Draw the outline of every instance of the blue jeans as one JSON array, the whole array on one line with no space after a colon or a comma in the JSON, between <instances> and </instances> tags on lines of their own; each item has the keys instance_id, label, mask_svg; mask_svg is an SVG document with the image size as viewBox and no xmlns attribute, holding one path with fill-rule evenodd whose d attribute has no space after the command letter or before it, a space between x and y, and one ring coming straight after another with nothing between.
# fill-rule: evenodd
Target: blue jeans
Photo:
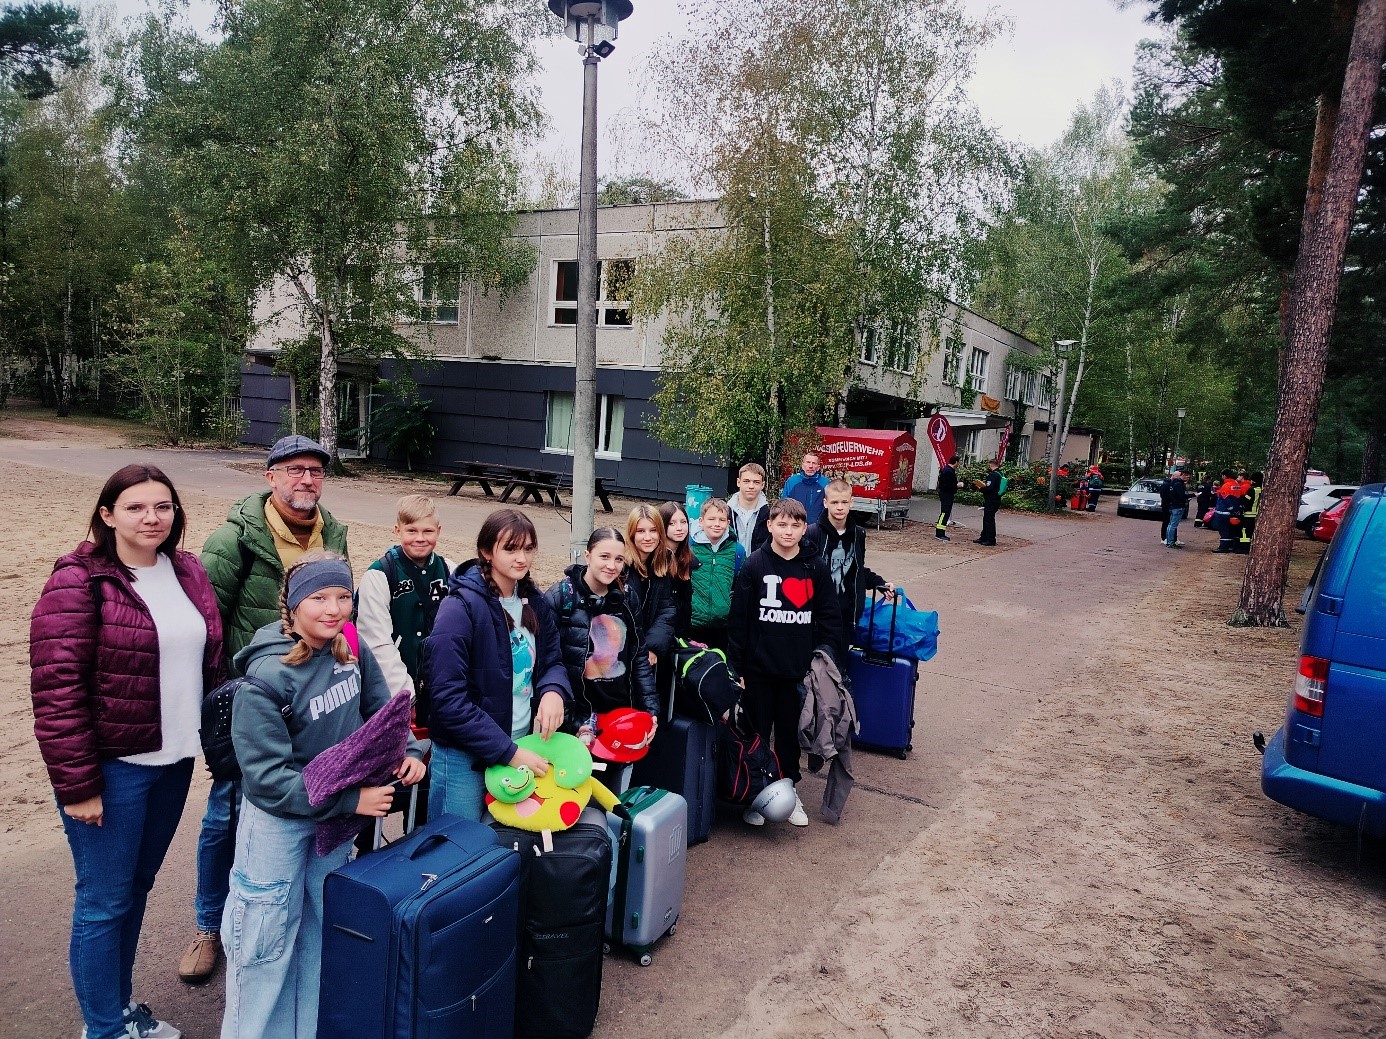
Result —
<instances>
[{"instance_id":1,"label":"blue jeans","mask_svg":"<svg viewBox=\"0 0 1386 1039\"><path fill-rule=\"evenodd\" d=\"M1177 543L1177 529L1179 524L1183 519L1186 512L1186 508L1180 507L1170 509L1166 532L1166 545L1172 547Z\"/></svg>"},{"instance_id":2,"label":"blue jeans","mask_svg":"<svg viewBox=\"0 0 1386 1039\"><path fill-rule=\"evenodd\" d=\"M285 819L272 816L243 799L237 829L236 852L220 934L227 958L227 992L221 1039L314 1039L317 1033L323 916L323 892L326 875L348 861L350 843L323 857L314 848L316 825L311 819Z\"/></svg>"},{"instance_id":3,"label":"blue jeans","mask_svg":"<svg viewBox=\"0 0 1386 1039\"><path fill-rule=\"evenodd\" d=\"M115 1039L126 1035L123 1014L132 996L132 971L148 895L180 821L192 775L193 759L185 759L169 766L147 766L112 760L101 764L104 782L102 826L79 822L60 810L61 820L73 857L76 880L69 956L73 987L90 1039Z\"/></svg>"},{"instance_id":4,"label":"blue jeans","mask_svg":"<svg viewBox=\"0 0 1386 1039\"><path fill-rule=\"evenodd\" d=\"M210 789L206 809L199 834L196 858L197 874L195 905L197 930L219 932L228 890L230 873L235 850L234 837L230 824L230 811L234 783L230 781L214 781Z\"/></svg>"},{"instance_id":5,"label":"blue jeans","mask_svg":"<svg viewBox=\"0 0 1386 1039\"><path fill-rule=\"evenodd\" d=\"M430 763L429 811L431 819L445 813L455 815L470 821L479 821L486 818L484 772L472 767L477 759L466 751L434 742Z\"/></svg>"}]
</instances>

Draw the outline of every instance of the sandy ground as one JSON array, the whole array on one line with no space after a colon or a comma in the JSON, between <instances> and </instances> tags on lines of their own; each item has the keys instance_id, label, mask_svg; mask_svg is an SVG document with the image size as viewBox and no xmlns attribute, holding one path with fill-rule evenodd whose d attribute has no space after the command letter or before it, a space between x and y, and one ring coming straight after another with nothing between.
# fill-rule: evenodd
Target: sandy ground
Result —
<instances>
[{"instance_id":1,"label":"sandy ground","mask_svg":"<svg viewBox=\"0 0 1386 1039\"><path fill-rule=\"evenodd\" d=\"M684 919L647 969L618 956L609 959L597 1036L956 1036L1053 1037L1386 1035L1382 850L1349 833L1286 811L1262 797L1249 732L1278 726L1292 675L1297 632L1226 628L1241 557L1210 559L1210 536L1188 529L1184 553L1156 545L1154 523L1110 517L1017 518L1014 537L1002 512L1000 549L980 549L963 526L946 546L912 533L871 535L871 565L941 617L940 655L922 667L914 755L907 761L864 754L842 827L747 829L731 816L719 820L710 843L693 849ZM0 1037L75 1039L81 1028L65 971L72 868L32 734L27 688L27 616L53 560L77 542L103 476L128 460L152 458L175 478L188 509L190 546L198 546L236 498L256 488L252 454L121 449L113 429L5 418L0 424L0 468L12 489L0 516L0 785ZM197 989L179 984L173 968L191 927L193 852L206 781L199 776L149 908L136 971L136 993L195 1039L217 1034L223 979ZM388 542L389 511L400 483L357 480L332 483L323 500L351 526L351 553L358 571ZM490 503L468 494L443 501L446 551L459 558ZM545 551L540 576L556 577L568 533L562 512L533 509ZM1300 544L1290 587L1300 589L1318 549ZM805 779L805 802L814 807L822 781Z\"/></svg>"}]
</instances>

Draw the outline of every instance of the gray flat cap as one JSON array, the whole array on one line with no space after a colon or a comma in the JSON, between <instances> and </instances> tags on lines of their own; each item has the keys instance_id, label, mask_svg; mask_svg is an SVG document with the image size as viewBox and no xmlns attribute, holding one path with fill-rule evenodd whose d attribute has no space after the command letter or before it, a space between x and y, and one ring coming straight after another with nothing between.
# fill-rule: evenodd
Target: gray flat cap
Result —
<instances>
[{"instance_id":1,"label":"gray flat cap","mask_svg":"<svg viewBox=\"0 0 1386 1039\"><path fill-rule=\"evenodd\" d=\"M267 460L267 469L287 459L303 455L312 455L318 457L324 466L330 464L330 457L327 451L317 442L306 436L296 434L281 438L270 450Z\"/></svg>"}]
</instances>

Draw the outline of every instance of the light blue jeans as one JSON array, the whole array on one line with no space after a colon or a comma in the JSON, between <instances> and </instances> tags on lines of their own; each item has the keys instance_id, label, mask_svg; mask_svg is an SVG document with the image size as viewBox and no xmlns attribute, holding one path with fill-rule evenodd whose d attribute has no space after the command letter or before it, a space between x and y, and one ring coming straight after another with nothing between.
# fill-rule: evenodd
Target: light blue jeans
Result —
<instances>
[{"instance_id":1,"label":"light blue jeans","mask_svg":"<svg viewBox=\"0 0 1386 1039\"><path fill-rule=\"evenodd\" d=\"M1177 543L1177 529L1179 524L1183 519L1186 512L1186 508L1170 508L1169 515L1166 531L1166 542L1167 546L1172 547Z\"/></svg>"},{"instance_id":2,"label":"light blue jeans","mask_svg":"<svg viewBox=\"0 0 1386 1039\"><path fill-rule=\"evenodd\" d=\"M117 759L103 762L102 825L81 823L58 809L73 858L76 880L69 957L73 987L90 1039L115 1039L126 1036L123 1014L132 997L132 971L148 895L180 821L191 779L193 758L165 766L134 765ZM23 907L10 906L22 916Z\"/></svg>"},{"instance_id":3,"label":"light blue jeans","mask_svg":"<svg viewBox=\"0 0 1386 1039\"><path fill-rule=\"evenodd\" d=\"M220 932L227 959L227 992L221 1039L315 1039L317 1033L323 917L323 892L326 875L346 862L352 846L348 843L327 856L317 856L314 846L316 824L310 819L285 819L270 815L243 798L238 822L235 858Z\"/></svg>"},{"instance_id":4,"label":"light blue jeans","mask_svg":"<svg viewBox=\"0 0 1386 1039\"><path fill-rule=\"evenodd\" d=\"M462 749L440 745L435 739L430 760L429 818L436 818L445 813L455 815L470 821L480 821L486 818L484 772L473 768L477 758Z\"/></svg>"}]
</instances>

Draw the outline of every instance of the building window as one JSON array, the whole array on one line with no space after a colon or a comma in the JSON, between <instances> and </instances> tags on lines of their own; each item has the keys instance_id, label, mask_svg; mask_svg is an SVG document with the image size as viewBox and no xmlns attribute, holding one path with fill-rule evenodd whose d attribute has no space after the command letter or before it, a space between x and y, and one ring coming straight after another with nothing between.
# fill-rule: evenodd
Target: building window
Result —
<instances>
[{"instance_id":1,"label":"building window","mask_svg":"<svg viewBox=\"0 0 1386 1039\"><path fill-rule=\"evenodd\" d=\"M459 317L460 275L456 267L432 264L425 264L418 284L419 300L419 320L423 322L457 324Z\"/></svg>"},{"instance_id":2,"label":"building window","mask_svg":"<svg viewBox=\"0 0 1386 1039\"><path fill-rule=\"evenodd\" d=\"M1025 374L1022 370L1008 366L1007 370L1005 398L1013 401L1022 399L1024 379Z\"/></svg>"},{"instance_id":3,"label":"building window","mask_svg":"<svg viewBox=\"0 0 1386 1039\"><path fill-rule=\"evenodd\" d=\"M973 348L970 355L968 368L971 384L974 390L982 393L986 392L989 355L987 351Z\"/></svg>"},{"instance_id":4,"label":"building window","mask_svg":"<svg viewBox=\"0 0 1386 1039\"><path fill-rule=\"evenodd\" d=\"M1036 372L1028 372L1024 381L1024 391L1023 401L1030 406L1037 406L1040 402L1040 380Z\"/></svg>"},{"instance_id":5,"label":"building window","mask_svg":"<svg viewBox=\"0 0 1386 1039\"><path fill-rule=\"evenodd\" d=\"M632 321L629 285L635 269L635 259L618 258L598 261L597 325L604 327L632 327ZM552 281L553 289L550 324L557 326L573 326L577 324L578 264L577 260L556 260L554 264Z\"/></svg>"},{"instance_id":6,"label":"building window","mask_svg":"<svg viewBox=\"0 0 1386 1039\"><path fill-rule=\"evenodd\" d=\"M964 459L973 460L977 459L978 430L974 429L970 429L963 435L961 446L960 453Z\"/></svg>"},{"instance_id":7,"label":"building window","mask_svg":"<svg viewBox=\"0 0 1386 1039\"><path fill-rule=\"evenodd\" d=\"M878 353L878 346L876 330L874 326L868 326L863 335L860 358L861 362L873 366L879 364Z\"/></svg>"},{"instance_id":8,"label":"building window","mask_svg":"<svg viewBox=\"0 0 1386 1039\"><path fill-rule=\"evenodd\" d=\"M601 457L620 459L623 443L624 421L624 397L604 394L598 397L597 433L596 454ZM571 454L574 401L574 393L552 391L547 394L546 433L544 451L549 452Z\"/></svg>"},{"instance_id":9,"label":"building window","mask_svg":"<svg viewBox=\"0 0 1386 1039\"><path fill-rule=\"evenodd\" d=\"M943 368L943 381L946 385L955 386L960 385L961 352L961 343L949 343L945 350Z\"/></svg>"},{"instance_id":10,"label":"building window","mask_svg":"<svg viewBox=\"0 0 1386 1039\"><path fill-rule=\"evenodd\" d=\"M1031 436L1028 434L1023 434L1016 439L1016 459L1019 464L1027 464L1030 460L1030 452Z\"/></svg>"}]
</instances>

